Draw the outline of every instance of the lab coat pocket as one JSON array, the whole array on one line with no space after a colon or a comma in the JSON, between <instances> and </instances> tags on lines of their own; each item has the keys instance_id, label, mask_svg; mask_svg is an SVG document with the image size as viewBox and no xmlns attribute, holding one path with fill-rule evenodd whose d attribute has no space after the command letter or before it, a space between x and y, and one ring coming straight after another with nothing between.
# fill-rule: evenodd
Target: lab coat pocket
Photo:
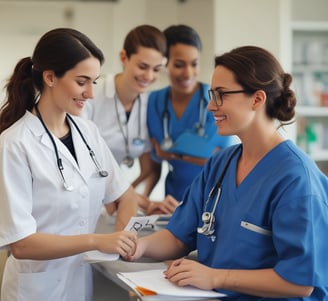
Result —
<instances>
[{"instance_id":1,"label":"lab coat pocket","mask_svg":"<svg viewBox=\"0 0 328 301\"><path fill-rule=\"evenodd\" d=\"M52 301L65 300L64 294L65 281L63 275L64 271L57 269L43 272L25 273L20 273L18 277L18 296L17 300L20 301L32 300L35 301L45 301L43 300Z\"/></svg>"}]
</instances>

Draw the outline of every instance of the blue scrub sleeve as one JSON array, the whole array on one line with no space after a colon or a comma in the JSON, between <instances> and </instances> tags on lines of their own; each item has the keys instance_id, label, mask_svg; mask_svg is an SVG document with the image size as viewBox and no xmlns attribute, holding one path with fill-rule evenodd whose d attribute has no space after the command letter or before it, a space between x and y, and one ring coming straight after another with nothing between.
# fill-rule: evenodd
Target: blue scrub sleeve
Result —
<instances>
[{"instance_id":1,"label":"blue scrub sleeve","mask_svg":"<svg viewBox=\"0 0 328 301\"><path fill-rule=\"evenodd\" d=\"M326 201L321 199L314 195L301 198L292 197L288 203L278 208L273 218L273 229L275 245L281 258L274 268L277 273L283 278L291 282L302 285L323 286L328 287L328 262L327 258L328 250L328 246L327 241L322 238L327 235L328 210Z\"/></svg>"}]
</instances>

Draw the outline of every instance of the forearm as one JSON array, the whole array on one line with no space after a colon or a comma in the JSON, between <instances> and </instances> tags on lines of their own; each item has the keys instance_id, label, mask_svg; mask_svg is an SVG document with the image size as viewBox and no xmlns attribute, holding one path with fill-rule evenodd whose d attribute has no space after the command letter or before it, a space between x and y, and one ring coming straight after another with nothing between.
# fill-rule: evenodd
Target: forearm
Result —
<instances>
[{"instance_id":1,"label":"forearm","mask_svg":"<svg viewBox=\"0 0 328 301\"><path fill-rule=\"evenodd\" d=\"M140 243L144 244L145 250L143 257L150 257L159 260L166 260L178 258L185 255L187 250L184 244L179 240L170 232L168 230L164 229L146 237L139 239Z\"/></svg>"},{"instance_id":2,"label":"forearm","mask_svg":"<svg viewBox=\"0 0 328 301\"><path fill-rule=\"evenodd\" d=\"M117 201L118 201L117 213L115 225L115 231L119 231L124 229L127 224L132 216L136 216L137 215L138 207L138 196L137 194L131 186Z\"/></svg>"},{"instance_id":3,"label":"forearm","mask_svg":"<svg viewBox=\"0 0 328 301\"><path fill-rule=\"evenodd\" d=\"M64 236L51 234L35 233L23 239L11 244L10 249L15 258L22 259L27 259L42 260L55 259L65 257L92 250L97 248L96 243L96 238L97 234L88 234L68 236Z\"/></svg>"},{"instance_id":4,"label":"forearm","mask_svg":"<svg viewBox=\"0 0 328 301\"><path fill-rule=\"evenodd\" d=\"M245 294L253 295L268 298L295 297L308 296L312 293L313 287L297 285L287 281L282 278L272 269L262 269L260 270L214 270L215 275L213 275L214 283L213 288L219 288L239 292Z\"/></svg>"},{"instance_id":5,"label":"forearm","mask_svg":"<svg viewBox=\"0 0 328 301\"><path fill-rule=\"evenodd\" d=\"M144 182L144 189L143 194L148 197L150 197L149 196L158 182L160 178L160 173L154 172L147 177Z\"/></svg>"},{"instance_id":6,"label":"forearm","mask_svg":"<svg viewBox=\"0 0 328 301\"><path fill-rule=\"evenodd\" d=\"M175 159L180 160L193 164L202 166L206 164L207 159L203 158L196 157L185 155L179 155L173 154L171 158L171 159Z\"/></svg>"}]
</instances>

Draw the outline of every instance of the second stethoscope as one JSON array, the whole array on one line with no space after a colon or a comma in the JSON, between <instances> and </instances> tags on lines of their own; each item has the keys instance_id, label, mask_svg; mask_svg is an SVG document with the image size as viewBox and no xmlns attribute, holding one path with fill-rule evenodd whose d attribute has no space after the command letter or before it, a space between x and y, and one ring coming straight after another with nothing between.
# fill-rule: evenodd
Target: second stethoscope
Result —
<instances>
[{"instance_id":1,"label":"second stethoscope","mask_svg":"<svg viewBox=\"0 0 328 301\"><path fill-rule=\"evenodd\" d=\"M64 168L62 163L62 159L59 157L59 153L54 139L52 135L46 126L43 120L37 105L36 103L35 108L37 115L43 126L52 143L54 147L56 158L57 164L63 183L64 188L68 191L73 191L74 187L73 186L68 184L64 176L63 172ZM96 157L94 152L91 148L87 142L78 126L71 116L67 114L66 116L71 122L77 130L79 134L87 148L90 156L98 171L99 176L102 177L106 177L108 176L108 172L102 169Z\"/></svg>"},{"instance_id":2,"label":"second stethoscope","mask_svg":"<svg viewBox=\"0 0 328 301\"><path fill-rule=\"evenodd\" d=\"M120 130L123 137L125 146L126 156L123 158L122 163L129 167L132 167L134 163L134 159L131 155L130 153L129 142L128 130L127 121L125 124L126 134L124 131L122 123L121 123L119 114L118 109L118 102L116 94L115 93L114 98L116 115L118 124L119 124ZM144 139L141 138L141 102L140 95L137 96L138 106L138 135L135 139L134 137L132 142L134 146L143 146L145 142L144 143Z\"/></svg>"},{"instance_id":3,"label":"second stethoscope","mask_svg":"<svg viewBox=\"0 0 328 301\"><path fill-rule=\"evenodd\" d=\"M169 130L169 122L170 116L168 106L170 89L168 89L165 96L165 103L163 115L162 114L163 130L164 138L161 144L162 151L163 150L169 150L173 145L174 144L172 138L170 137ZM205 126L207 110L205 106L204 93L204 89L203 84L200 84L200 91L201 95L199 107L199 119L197 123L196 122L195 127L199 136L203 136L205 133Z\"/></svg>"},{"instance_id":4,"label":"second stethoscope","mask_svg":"<svg viewBox=\"0 0 328 301\"><path fill-rule=\"evenodd\" d=\"M241 149L241 145L237 147L234 150L231 154L225 164L223 170L216 183L212 188L204 205L204 209L202 215L202 220L203 224L202 227L197 227L197 232L206 236L210 238L211 238L213 242L215 240L215 236L213 236L215 229L214 230L215 217L214 215L221 195L222 189L222 183L223 179L232 160L236 153ZM208 205L209 201L213 198L216 190L216 197L211 212L207 210Z\"/></svg>"}]
</instances>

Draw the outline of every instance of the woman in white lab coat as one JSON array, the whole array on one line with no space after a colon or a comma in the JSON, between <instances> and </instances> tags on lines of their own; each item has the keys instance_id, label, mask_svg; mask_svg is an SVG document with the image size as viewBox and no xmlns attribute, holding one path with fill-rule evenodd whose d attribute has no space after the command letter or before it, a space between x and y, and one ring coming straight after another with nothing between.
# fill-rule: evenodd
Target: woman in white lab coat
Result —
<instances>
[{"instance_id":1,"label":"woman in white lab coat","mask_svg":"<svg viewBox=\"0 0 328 301\"><path fill-rule=\"evenodd\" d=\"M50 301L92 300L92 275L90 266L83 263L83 252L93 250L124 255L129 254L135 250L136 235L127 231L120 231L109 234L94 234L96 223L103 205L115 201L119 204L116 229L122 229L130 217L135 214L137 209L136 194L127 181L123 178L120 169L96 127L92 122L77 117L88 99L93 97L93 85L99 76L104 57L101 51L84 34L72 29L61 28L50 31L39 40L32 57L23 58L18 63L6 87L7 97L0 114L0 248L8 248L11 254L6 263L1 294L1 301L21 300Z\"/></svg>"}]
</instances>

